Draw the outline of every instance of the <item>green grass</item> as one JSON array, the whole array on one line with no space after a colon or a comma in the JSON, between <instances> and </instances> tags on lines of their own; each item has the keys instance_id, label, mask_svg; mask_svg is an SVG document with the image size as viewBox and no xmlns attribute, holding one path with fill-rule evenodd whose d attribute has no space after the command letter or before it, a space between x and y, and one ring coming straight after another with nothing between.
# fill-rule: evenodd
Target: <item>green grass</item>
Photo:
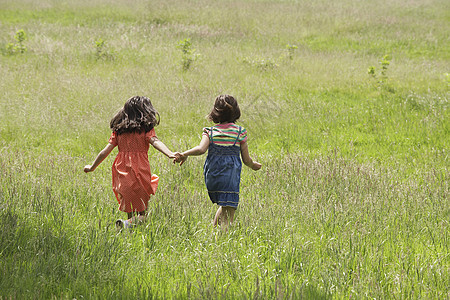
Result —
<instances>
[{"instance_id":1,"label":"green grass","mask_svg":"<svg viewBox=\"0 0 450 300\"><path fill-rule=\"evenodd\" d=\"M448 128L449 47L447 30L450 19L448 1L301 1L99 1L3 1L0 5L0 201L0 299L48 298L218 298L223 299L346 298L411 298L444 299L450 297L449 288ZM151 170L162 178L160 186L150 205L151 219L130 233L117 233L112 223L125 215L119 212L111 189L110 168L115 152L93 173L88 175L81 171L108 142L110 119L131 95L148 95L161 115L161 124L156 128L157 136L173 150L184 150L199 143L202 127L211 125L205 118L216 95L226 92L237 97L243 114L239 122L249 130L250 154L264 165L261 171L242 170L241 199L235 224L226 235L210 225L216 209L208 199L201 172L204 158L191 158L180 168L150 149ZM182 71L182 56L177 44L188 37L199 56L187 71ZM26 53L9 55L5 50L19 28L27 32ZM381 82L380 61L388 53L392 58L385 77ZM105 57L96 57L96 40L105 40ZM371 78L366 70L375 65L377 78ZM286 45L297 45L290 60Z\"/></svg>"}]
</instances>

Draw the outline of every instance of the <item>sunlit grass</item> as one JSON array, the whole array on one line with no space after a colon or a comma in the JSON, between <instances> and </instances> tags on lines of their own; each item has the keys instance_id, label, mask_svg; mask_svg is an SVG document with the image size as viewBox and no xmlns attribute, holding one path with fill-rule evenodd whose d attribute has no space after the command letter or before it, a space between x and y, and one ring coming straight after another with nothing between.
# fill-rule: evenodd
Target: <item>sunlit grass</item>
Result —
<instances>
[{"instance_id":1,"label":"sunlit grass","mask_svg":"<svg viewBox=\"0 0 450 300\"><path fill-rule=\"evenodd\" d=\"M143 294L172 297L214 297L227 294L230 298L259 294L263 297L274 297L276 293L299 295L306 291L320 295L346 295L384 297L393 293L410 297L441 298L445 293L448 258L448 209L445 201L449 178L433 169L424 174L427 185L399 178L400 171L357 163L332 156L314 161L291 155L281 162L272 161L265 156L260 157L266 167L259 175L245 170L242 185L242 202L233 228L226 235L210 226L214 212L201 183L201 160L188 161L185 168L174 167L162 157L152 158L154 168L164 181L151 205L151 219L131 232L117 233L112 224L119 215L113 196L109 190L109 168L104 166L93 176L80 175L75 166L83 162L66 157L44 159L24 154L21 162L14 158L6 159L12 153L2 152L2 164L12 166L2 178L2 270L14 278L23 278L29 285L13 284L3 277L4 293L10 295L31 295L30 285L36 287L44 296L49 294L73 296L82 295L126 296L139 294L138 285ZM19 259L23 264L12 264ZM90 290L89 285L100 288Z\"/></svg>"},{"instance_id":2,"label":"sunlit grass","mask_svg":"<svg viewBox=\"0 0 450 300\"><path fill-rule=\"evenodd\" d=\"M448 298L449 256L448 217L448 44L446 27L449 4L444 1L311 2L277 1L100 1L3 1L0 5L0 49L10 42L19 28L27 32L26 53L19 55L0 55L0 218L0 298L246 298ZM243 113L239 123L248 128L250 153L264 165L261 171L242 170L241 199L235 223L227 234L210 226L216 208L208 200L202 177L203 158L191 158L180 168L152 150L149 154L152 171L162 179L156 196L151 200L149 221L130 232L118 233L112 224L122 217L111 189L110 168L116 151L92 174L82 174L82 169L109 140L109 120L131 95L147 95L161 114L161 123L156 129L158 137L174 150L184 150L197 144L215 95L226 92L237 97ZM200 58L183 72L178 42L189 37ZM380 69L380 61L386 53L392 56L384 81L375 80L366 73L370 65ZM108 59L97 59L95 41L104 40ZM289 59L286 44L298 46Z\"/></svg>"}]
</instances>

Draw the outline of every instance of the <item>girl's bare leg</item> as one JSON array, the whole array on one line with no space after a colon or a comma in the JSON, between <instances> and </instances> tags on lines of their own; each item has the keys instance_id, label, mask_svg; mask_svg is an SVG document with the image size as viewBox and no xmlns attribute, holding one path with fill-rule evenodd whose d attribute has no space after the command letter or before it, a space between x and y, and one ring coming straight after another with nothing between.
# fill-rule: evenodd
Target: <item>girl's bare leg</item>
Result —
<instances>
[{"instance_id":1,"label":"girl's bare leg","mask_svg":"<svg viewBox=\"0 0 450 300\"><path fill-rule=\"evenodd\" d=\"M219 207L216 213L214 218L213 225L215 227L219 225L220 225L220 219L222 212L222 206L219 206Z\"/></svg>"},{"instance_id":2,"label":"girl's bare leg","mask_svg":"<svg viewBox=\"0 0 450 300\"><path fill-rule=\"evenodd\" d=\"M147 214L146 216L146 211L140 211L142 212L127 213L128 215L128 219L126 220L122 220L120 219L116 221L116 227L120 229L123 228L123 227L128 228L133 225L137 225L138 223L143 222L146 220Z\"/></svg>"},{"instance_id":3,"label":"girl's bare leg","mask_svg":"<svg viewBox=\"0 0 450 300\"><path fill-rule=\"evenodd\" d=\"M128 222L131 222L129 223L134 224L145 221L146 219L146 211L140 211L142 212L137 212L133 217L133 213L128 213Z\"/></svg>"},{"instance_id":4,"label":"girl's bare leg","mask_svg":"<svg viewBox=\"0 0 450 300\"><path fill-rule=\"evenodd\" d=\"M229 225L231 225L231 224L234 220L235 210L237 209L230 207L226 207L220 206L216 213L213 223L213 227L218 225L223 226L224 229L227 230Z\"/></svg>"},{"instance_id":5,"label":"girl's bare leg","mask_svg":"<svg viewBox=\"0 0 450 300\"><path fill-rule=\"evenodd\" d=\"M222 210L222 216L221 216L223 224L225 230L227 230L234 220L235 211L236 209L232 207L223 207Z\"/></svg>"}]
</instances>

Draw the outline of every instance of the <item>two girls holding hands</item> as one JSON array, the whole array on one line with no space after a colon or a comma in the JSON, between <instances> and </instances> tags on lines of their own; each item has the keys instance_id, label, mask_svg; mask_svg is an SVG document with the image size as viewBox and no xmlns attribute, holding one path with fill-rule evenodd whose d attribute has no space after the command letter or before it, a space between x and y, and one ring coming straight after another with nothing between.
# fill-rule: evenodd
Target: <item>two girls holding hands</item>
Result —
<instances>
[{"instance_id":1,"label":"two girls holding hands","mask_svg":"<svg viewBox=\"0 0 450 300\"><path fill-rule=\"evenodd\" d=\"M182 153L170 151L165 144L156 137L154 127L159 124L159 115L148 98L136 96L129 99L124 106L113 118L110 123L112 133L107 145L97 156L92 165L85 165L84 172L91 172L107 157L114 148L118 145L119 151L112 167L112 182L113 190L119 203L119 210L128 213L128 220L118 220L115 224L119 227L127 227L139 220L144 220L150 196L155 194L159 178L151 172L148 157L149 144L165 155L181 165L185 162L188 156L203 155L208 149L208 153L204 167L204 177L210 200L219 206L213 222L215 226L220 224L226 227L234 220L234 214L239 202L239 188L242 163L241 156L245 165L255 170L260 170L261 164L252 160L249 154L247 142L247 131L234 123L240 116L240 110L236 100L231 95L221 95L216 98L213 108L208 117L217 125L203 129L202 139L199 145Z\"/></svg>"}]
</instances>

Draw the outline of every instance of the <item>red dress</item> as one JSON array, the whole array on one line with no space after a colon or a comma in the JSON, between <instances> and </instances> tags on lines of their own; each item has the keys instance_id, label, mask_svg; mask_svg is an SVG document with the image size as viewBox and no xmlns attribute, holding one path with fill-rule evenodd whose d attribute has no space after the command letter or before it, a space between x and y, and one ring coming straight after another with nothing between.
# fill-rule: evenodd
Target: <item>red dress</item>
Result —
<instances>
[{"instance_id":1,"label":"red dress","mask_svg":"<svg viewBox=\"0 0 450 300\"><path fill-rule=\"evenodd\" d=\"M150 196L155 194L158 185L159 177L151 174L148 156L148 152L150 139L155 136L155 129L148 132L123 133L119 135L114 131L109 140L110 145L118 146L119 151L112 167L112 184L113 190L119 203L119 210L128 213L146 211Z\"/></svg>"}]
</instances>

